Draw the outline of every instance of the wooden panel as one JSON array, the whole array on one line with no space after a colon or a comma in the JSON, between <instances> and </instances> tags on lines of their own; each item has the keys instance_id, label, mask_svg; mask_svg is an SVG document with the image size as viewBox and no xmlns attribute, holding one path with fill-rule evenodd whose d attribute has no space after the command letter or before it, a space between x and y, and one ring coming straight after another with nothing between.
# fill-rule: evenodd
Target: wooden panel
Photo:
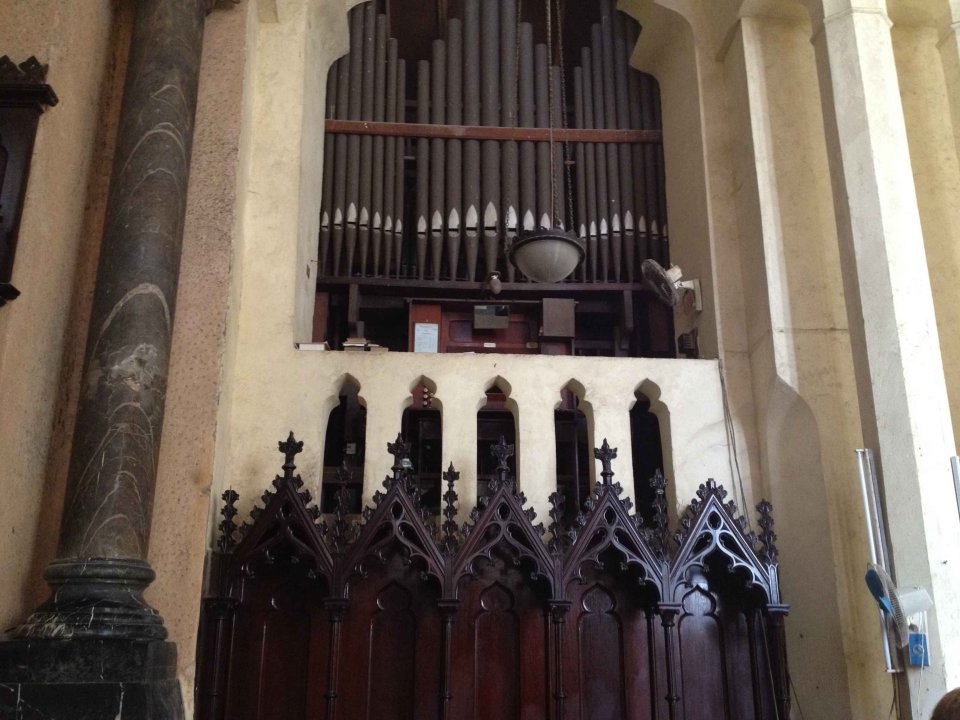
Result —
<instances>
[{"instance_id":1,"label":"wooden panel","mask_svg":"<svg viewBox=\"0 0 960 720\"><path fill-rule=\"evenodd\" d=\"M480 597L480 611L474 623L474 675L476 679L474 695L474 717L478 720L494 720L518 716L520 708L520 642L519 621L515 611L513 594L498 582L484 590Z\"/></svg>"},{"instance_id":2,"label":"wooden panel","mask_svg":"<svg viewBox=\"0 0 960 720\"><path fill-rule=\"evenodd\" d=\"M725 691L724 664L721 627L715 614L716 603L708 593L698 588L686 595L683 602L684 613L678 623L678 627L682 674L681 699L685 720L735 720L729 713Z\"/></svg>"},{"instance_id":3,"label":"wooden panel","mask_svg":"<svg viewBox=\"0 0 960 720\"><path fill-rule=\"evenodd\" d=\"M367 717L373 720L414 720L414 699L416 657L408 657L412 649L415 654L416 643L417 619L411 610L412 600L410 592L393 581L380 591L376 600L377 609L370 622L368 659ZM399 659L407 656L407 661L396 664L389 659Z\"/></svg>"},{"instance_id":4,"label":"wooden panel","mask_svg":"<svg viewBox=\"0 0 960 720\"><path fill-rule=\"evenodd\" d=\"M625 717L625 686L622 630L614 596L602 587L595 585L583 597L581 604L582 612L578 621L580 700L580 717L586 720L619 720Z\"/></svg>"}]
</instances>

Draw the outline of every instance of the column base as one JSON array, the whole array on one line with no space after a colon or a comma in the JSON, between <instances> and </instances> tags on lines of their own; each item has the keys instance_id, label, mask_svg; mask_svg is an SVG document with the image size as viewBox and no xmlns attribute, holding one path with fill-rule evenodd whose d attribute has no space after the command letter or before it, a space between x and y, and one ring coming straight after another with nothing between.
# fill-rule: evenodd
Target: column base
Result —
<instances>
[{"instance_id":1,"label":"column base","mask_svg":"<svg viewBox=\"0 0 960 720\"><path fill-rule=\"evenodd\" d=\"M12 635L19 638L91 638L117 640L153 641L166 639L167 633L159 613L148 605L142 596L144 591L156 574L145 561L130 559L92 559L55 560L46 569L43 576L52 589L51 598L30 615L26 622L13 630Z\"/></svg>"},{"instance_id":2,"label":"column base","mask_svg":"<svg viewBox=\"0 0 960 720\"><path fill-rule=\"evenodd\" d=\"M54 639L20 638L0 642L0 718L22 718L26 720L57 718L76 720L184 720L183 702L176 674L176 646L172 643L156 641L107 640L90 638Z\"/></svg>"}]
</instances>

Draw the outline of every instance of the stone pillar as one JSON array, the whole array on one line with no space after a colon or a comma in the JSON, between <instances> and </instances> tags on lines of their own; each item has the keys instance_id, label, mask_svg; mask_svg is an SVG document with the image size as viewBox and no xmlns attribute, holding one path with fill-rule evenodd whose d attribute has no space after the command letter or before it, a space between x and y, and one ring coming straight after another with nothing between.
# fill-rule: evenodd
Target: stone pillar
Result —
<instances>
[{"instance_id":1,"label":"stone pillar","mask_svg":"<svg viewBox=\"0 0 960 720\"><path fill-rule=\"evenodd\" d=\"M947 94L951 109L955 142L958 155L960 155L960 0L938 0L942 8L939 46L946 82Z\"/></svg>"},{"instance_id":2,"label":"stone pillar","mask_svg":"<svg viewBox=\"0 0 960 720\"><path fill-rule=\"evenodd\" d=\"M179 718L183 712L175 677L175 646L161 641L167 636L160 616L143 601L143 591L155 575L146 561L164 405L185 208L204 16L209 0L137 0L110 192L108 201L57 558L44 572L54 595L13 633L15 640L0 645L0 678L6 687L17 686L16 699L0 697L0 710L30 708L56 717L68 710L70 716L107 717Z\"/></svg>"},{"instance_id":3,"label":"stone pillar","mask_svg":"<svg viewBox=\"0 0 960 720\"><path fill-rule=\"evenodd\" d=\"M923 718L943 691L960 683L960 564L954 562L960 531L948 459L954 452L950 415L918 209L885 0L808 0L822 26L814 32L849 318L865 442L880 452L889 536L897 583L928 588L937 604L930 616L930 668L924 672L919 701Z\"/></svg>"}]
</instances>

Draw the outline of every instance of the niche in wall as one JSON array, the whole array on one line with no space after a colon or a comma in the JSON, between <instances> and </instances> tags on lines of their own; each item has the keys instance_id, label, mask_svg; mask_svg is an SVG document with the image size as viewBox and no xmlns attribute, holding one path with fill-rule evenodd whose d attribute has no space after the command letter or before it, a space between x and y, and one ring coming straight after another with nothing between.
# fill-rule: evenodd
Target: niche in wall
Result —
<instances>
[{"instance_id":1,"label":"niche in wall","mask_svg":"<svg viewBox=\"0 0 960 720\"><path fill-rule=\"evenodd\" d=\"M339 394L339 404L330 411L325 440L321 497L321 510L326 513L336 510L336 494L342 488L347 491L346 510L350 513L360 513L361 507L365 450L366 420L366 409L359 395L360 387L352 378L346 378Z\"/></svg>"}]
</instances>

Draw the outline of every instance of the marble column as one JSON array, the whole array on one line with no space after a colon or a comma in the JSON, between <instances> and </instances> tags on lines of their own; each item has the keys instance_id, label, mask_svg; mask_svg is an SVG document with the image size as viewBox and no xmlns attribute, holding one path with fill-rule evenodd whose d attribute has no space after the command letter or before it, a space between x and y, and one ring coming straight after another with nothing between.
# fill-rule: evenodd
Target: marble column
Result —
<instances>
[{"instance_id":1,"label":"marble column","mask_svg":"<svg viewBox=\"0 0 960 720\"><path fill-rule=\"evenodd\" d=\"M168 642L160 615L143 601L143 591L155 575L146 560L164 406L185 209L204 17L211 0L137 0L92 312L57 558L44 573L53 595L0 648L0 688L16 687L16 702L0 693L0 716L9 704L18 714L27 707L55 716L68 711L69 717L125 717L180 718L183 711L175 676L175 647Z\"/></svg>"},{"instance_id":2,"label":"marble column","mask_svg":"<svg viewBox=\"0 0 960 720\"><path fill-rule=\"evenodd\" d=\"M814 33L850 327L865 441L880 452L889 536L897 583L927 587L937 604L929 622L931 667L924 672L917 703L924 718L940 693L960 682L960 568L954 557L960 534L948 458L954 454L953 435L937 329L885 0L809 0L821 25Z\"/></svg>"}]
</instances>

